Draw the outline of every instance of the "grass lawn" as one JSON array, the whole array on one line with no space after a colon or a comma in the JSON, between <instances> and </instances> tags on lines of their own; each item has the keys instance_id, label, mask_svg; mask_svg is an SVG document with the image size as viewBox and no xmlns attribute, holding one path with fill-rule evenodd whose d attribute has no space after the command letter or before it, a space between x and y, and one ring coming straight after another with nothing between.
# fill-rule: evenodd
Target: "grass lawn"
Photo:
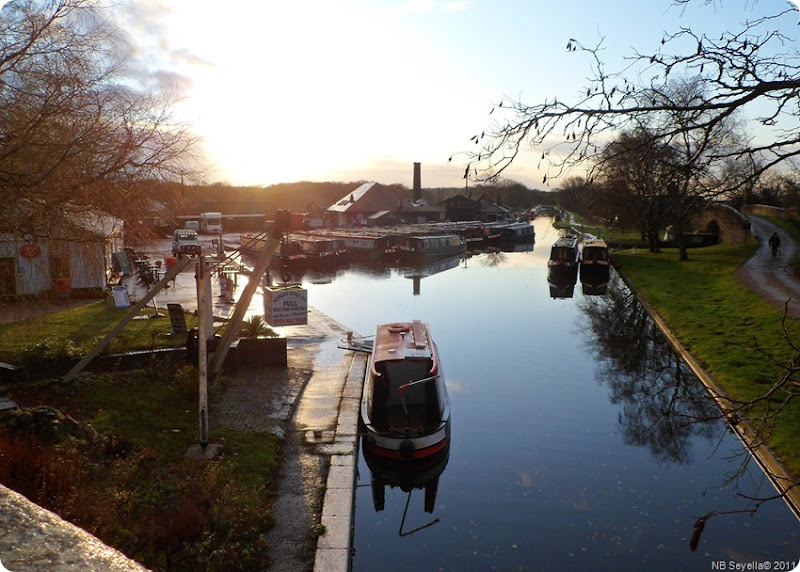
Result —
<instances>
[{"instance_id":1,"label":"grass lawn","mask_svg":"<svg viewBox=\"0 0 800 572\"><path fill-rule=\"evenodd\" d=\"M80 422L89 423L101 437L96 442L73 436L57 442L11 427L5 431L0 413L0 482L88 531L152 570L204 570L247 571L259 568L272 557L262 533L273 524L272 499L280 454L280 440L270 434L211 429L210 440L223 445L221 456L213 461L187 459L185 453L199 441L197 370L188 366L126 373L82 375L68 384L52 379L12 386L8 396L24 408L50 406ZM0 325L0 360L21 363L39 357L89 349L125 315L124 310L110 310L100 303L20 323ZM185 336L175 340L164 335L170 328L169 317L131 321L115 343L116 351L185 344ZM209 387L209 399L212 403L223 385ZM196 316L186 315L188 328L196 324Z\"/></svg>"},{"instance_id":2,"label":"grass lawn","mask_svg":"<svg viewBox=\"0 0 800 572\"><path fill-rule=\"evenodd\" d=\"M739 245L724 244L698 249L689 249L689 261L679 261L677 249L665 249L658 254L641 251L619 251L614 254L615 263L636 289L661 316L687 348L727 392L736 399L749 400L764 394L785 372L780 364L788 364L793 359L793 351L784 337L782 310L770 305L748 289L735 275L735 270L756 250L756 245ZM795 475L800 474L800 403L796 399L781 413L768 441ZM798 322L787 318L790 339L797 339ZM764 408L757 408L752 415L757 415ZM787 397L784 392L777 397Z\"/></svg>"},{"instance_id":3,"label":"grass lawn","mask_svg":"<svg viewBox=\"0 0 800 572\"><path fill-rule=\"evenodd\" d=\"M0 361L18 364L23 364L38 360L84 355L128 313L129 309L108 309L103 301L24 321L0 325ZM152 307L145 307L125 328L105 349L105 353L180 346L186 344L185 336L170 337L171 323L165 311L160 312L163 316L156 318L150 317L155 313ZM185 317L187 328L197 327L197 316L186 313Z\"/></svg>"}]
</instances>

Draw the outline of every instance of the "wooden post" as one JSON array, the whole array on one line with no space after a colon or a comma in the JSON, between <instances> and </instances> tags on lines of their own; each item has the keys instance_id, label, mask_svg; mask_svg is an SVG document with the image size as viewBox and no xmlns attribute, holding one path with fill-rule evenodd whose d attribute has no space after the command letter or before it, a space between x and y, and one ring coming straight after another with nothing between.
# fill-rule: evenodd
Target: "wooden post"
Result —
<instances>
[{"instance_id":1,"label":"wooden post","mask_svg":"<svg viewBox=\"0 0 800 572\"><path fill-rule=\"evenodd\" d=\"M197 289L198 329L198 370L199 392L199 421L200 445L204 450L208 444L208 394L207 389L208 375L207 342L209 337L207 300L210 300L208 284L209 271L206 267L204 256L201 254L198 258L196 275Z\"/></svg>"},{"instance_id":2,"label":"wooden post","mask_svg":"<svg viewBox=\"0 0 800 572\"><path fill-rule=\"evenodd\" d=\"M62 378L63 383L69 382L81 372L88 364L95 357L100 354L110 341L120 333L124 328L147 304L160 291L173 279L174 279L181 270L188 265L191 259L187 257L181 257L166 273L162 280L151 289L126 315L111 331Z\"/></svg>"},{"instance_id":3,"label":"wooden post","mask_svg":"<svg viewBox=\"0 0 800 572\"><path fill-rule=\"evenodd\" d=\"M224 333L218 343L209 367L212 381L220 371L225 358L243 320L253 295L260 284L264 275L268 268L274 252L279 245L284 231L288 231L291 223L291 214L287 209L276 212L276 219L270 232L270 236L266 241L259 255L247 284L244 288Z\"/></svg>"},{"instance_id":4,"label":"wooden post","mask_svg":"<svg viewBox=\"0 0 800 572\"><path fill-rule=\"evenodd\" d=\"M254 294L268 268L274 252L280 241L280 236L276 237L272 236L266 241L248 281L237 303L232 316L228 321L227 327L218 344L209 368L212 381L220 370L233 340L242 322Z\"/></svg>"}]
</instances>

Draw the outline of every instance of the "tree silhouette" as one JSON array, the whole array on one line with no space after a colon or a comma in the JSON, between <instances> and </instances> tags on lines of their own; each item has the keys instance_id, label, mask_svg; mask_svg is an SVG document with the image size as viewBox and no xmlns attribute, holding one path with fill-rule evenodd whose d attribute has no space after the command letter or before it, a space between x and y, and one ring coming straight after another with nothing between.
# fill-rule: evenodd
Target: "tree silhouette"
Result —
<instances>
[{"instance_id":1,"label":"tree silhouette","mask_svg":"<svg viewBox=\"0 0 800 572\"><path fill-rule=\"evenodd\" d=\"M603 42L589 48L571 37L566 45L567 51L588 56L591 75L572 103L563 96L531 104L509 98L503 99L492 109L501 108L507 112L500 120L495 113L494 121L476 141L486 141L477 150L468 153L468 164L485 178L495 178L511 165L525 146L530 145L541 153L540 168L547 170L543 183L567 172L578 165L589 170L600 160L605 141L609 136L652 124L654 119L667 114L684 118L657 131L657 137L665 143L681 137L709 143L722 123L749 112L752 116L750 138L741 145L706 150L715 160L740 160L745 157L756 166L740 184L754 180L764 171L800 155L800 109L797 104L800 93L800 57L794 40L781 30L797 28L798 12L794 6L786 4L778 11L744 22L739 30L712 37L687 27L664 35L658 48L650 53L633 52L620 71L608 71L601 57ZM689 78L703 85L690 99L669 98L669 85L675 79ZM709 2L700 0L673 0L675 6Z\"/></svg>"},{"instance_id":2,"label":"tree silhouette","mask_svg":"<svg viewBox=\"0 0 800 572\"><path fill-rule=\"evenodd\" d=\"M146 209L155 181L180 181L191 173L190 161L195 140L184 126L171 119L172 94L167 90L139 80L126 69L130 51L119 29L107 18L100 3L94 0L21 0L3 5L0 25L0 201L8 207L0 211L0 227L9 232L47 238L85 212L100 209L126 219L137 219Z\"/></svg>"}]
</instances>

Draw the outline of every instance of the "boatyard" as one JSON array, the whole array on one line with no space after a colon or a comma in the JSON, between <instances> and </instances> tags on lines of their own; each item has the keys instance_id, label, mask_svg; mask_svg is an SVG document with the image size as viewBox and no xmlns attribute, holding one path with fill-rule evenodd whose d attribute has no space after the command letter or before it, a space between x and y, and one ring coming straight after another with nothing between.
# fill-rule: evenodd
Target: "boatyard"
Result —
<instances>
[{"instance_id":1,"label":"boatyard","mask_svg":"<svg viewBox=\"0 0 800 572\"><path fill-rule=\"evenodd\" d=\"M592 563L605 551L609 564L627 561L613 537L593 535L583 518L574 521L570 515L587 513L601 527L635 527L646 521L654 529L630 559L647 558L649 542L658 536L677 555L667 565L686 564L687 535L697 511L741 509L740 500L716 490L737 454L736 441L725 438L718 455L711 444L724 435L724 424L689 425L674 443L661 444L657 435L633 446L622 445L636 434L658 432L658 425L642 430L635 416L622 415L606 398L618 382L613 371L595 378L596 363L615 363L601 339L587 339L585 349L575 344L574 321L582 332L601 332L604 324L640 310L615 305L618 298L630 299L607 265L597 264L610 256L600 240L588 238L577 243L597 250L574 259L593 262L569 269L584 285L555 299L545 294L552 285L548 262L562 258L550 248L563 241L544 218L535 222L539 240L520 251L512 244L504 250L487 241L469 257L439 260L422 273L388 261L376 275L359 265L335 265L328 282L301 281L309 299L308 324L279 327L287 342L287 371L299 373L280 380L245 367L229 373L227 389L211 406L210 426L283 433L287 448L277 493L278 520L265 536L282 556L269 565L270 570L370 570L382 562L385 569L498 562L510 568L531 560L533 551L550 563L571 557L582 568L579 546L585 543ZM392 427L400 428L396 460L381 452L358 425L365 415L362 385L369 369L367 352L342 350L378 323L409 352L425 351L434 335L437 343L436 372L447 370L446 438L435 452L420 432L417 444L404 415L414 415L412 390L394 404ZM217 255L216 268L236 268L228 283L220 271L213 275L211 294L214 320L228 320L252 270L252 261L237 267L231 249L238 236L229 234L216 243L204 236L204 251ZM694 415L703 388L682 385L691 375L671 360L668 346L649 346L652 336L646 334L631 346L647 353L660 372L675 368L674 378L646 370L634 375L678 393L677 415ZM743 537L737 517L718 519L703 537L705 554L725 549L717 538L735 538L739 546L761 547L770 540L752 529ZM156 309L176 303L189 310L197 303L195 273L188 267L153 299ZM787 534L779 544L791 545L797 534L793 516L780 501L765 504L748 522L770 522L759 529L773 539L776 522ZM484 337L471 335L477 322L485 329L517 327L502 345L483 343ZM525 536L524 530L542 530L537 513L548 515L560 539ZM138 262L162 280L167 274L153 262L163 255L166 242ZM503 297L487 305L475 305L475 292L488 291L503 283ZM637 467L623 476L611 466L595 489L596 467L607 465L607 456L619 467ZM717 491L710 506L685 479L690 477ZM12 553L56 559L55 555L30 538L29 549ZM534 323L549 333L534 343L517 328ZM65 524L51 527L53 533L66 537L46 544L54 547L78 533ZM247 313L265 312L266 289L253 296ZM141 299L147 288L132 275L126 284L133 299ZM607 280L601 293L586 287L597 268ZM428 450L433 452L405 467L401 456ZM665 489L654 496L645 484L657 475ZM9 525L28 508L10 503ZM655 504L664 515L658 519L636 507ZM316 522L325 533L317 538L308 534L308 522ZM581 525L585 536L558 532ZM621 489L605 482L606 477L621 479ZM485 424L486 416L504 419L502 424ZM530 376L535 362L547 373ZM501 514L513 520L511 527L496 520ZM658 463L669 463L669 474L662 473ZM697 568L704 567L708 556L696 559ZM758 473L748 472L748 481L758 482ZM685 503L703 505L691 510L681 508ZM375 348L371 337L361 348ZM569 479L556 467L568 467ZM654 396L651 407L662 407ZM569 359L569 371L559 364ZM392 553L392 566L383 560ZM759 486L751 493L766 494ZM665 491L679 489L677 497Z\"/></svg>"}]
</instances>

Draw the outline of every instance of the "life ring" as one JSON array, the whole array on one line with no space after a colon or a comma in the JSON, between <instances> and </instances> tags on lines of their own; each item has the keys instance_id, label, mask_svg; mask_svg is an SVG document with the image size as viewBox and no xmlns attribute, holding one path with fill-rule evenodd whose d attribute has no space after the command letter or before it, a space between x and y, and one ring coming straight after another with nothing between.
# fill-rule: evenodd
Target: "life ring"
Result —
<instances>
[{"instance_id":1,"label":"life ring","mask_svg":"<svg viewBox=\"0 0 800 572\"><path fill-rule=\"evenodd\" d=\"M407 333L411 329L409 325L399 324L395 324L388 326L388 331L391 333Z\"/></svg>"}]
</instances>

